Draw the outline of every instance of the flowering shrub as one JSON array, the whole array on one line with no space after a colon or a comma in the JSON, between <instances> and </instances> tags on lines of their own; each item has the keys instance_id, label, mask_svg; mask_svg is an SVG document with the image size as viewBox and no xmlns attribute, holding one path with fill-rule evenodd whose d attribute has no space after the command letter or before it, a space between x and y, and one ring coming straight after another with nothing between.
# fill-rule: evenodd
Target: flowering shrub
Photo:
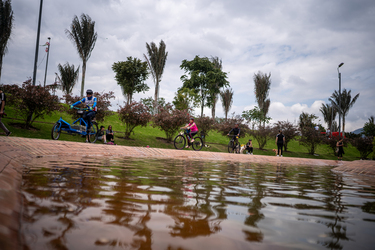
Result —
<instances>
[{"instance_id":1,"label":"flowering shrub","mask_svg":"<svg viewBox=\"0 0 375 250\"><path fill-rule=\"evenodd\" d=\"M127 104L123 107L120 106L120 108L118 111L119 116L121 121L125 123L125 139L129 139L131 134L133 131L135 127L140 126L145 127L151 119L152 116L149 112L148 107L141 103L136 102L132 102L129 104Z\"/></svg>"},{"instance_id":2,"label":"flowering shrub","mask_svg":"<svg viewBox=\"0 0 375 250\"><path fill-rule=\"evenodd\" d=\"M246 134L250 134L250 130L248 126L245 123L244 125L244 120L242 117L233 115L232 118L224 119L218 119L216 125L215 124L215 129L224 136L228 136L227 135L232 128L234 128L235 124L239 124L240 132L240 137L242 137L242 138L246 136Z\"/></svg>"},{"instance_id":3,"label":"flowering shrub","mask_svg":"<svg viewBox=\"0 0 375 250\"><path fill-rule=\"evenodd\" d=\"M110 99L115 99L114 92L111 91L107 93L103 93L95 92L94 91L93 96L97 98L97 113L95 117L96 121L103 122L105 117L108 116L112 115L112 111L109 110L109 107L111 107ZM82 99L78 96L64 95L63 99L65 99L67 104L69 104L69 106L74 103ZM68 108L67 111L73 118L73 119L77 119L81 116L77 114L76 110ZM75 107L78 107L84 108L86 107L84 104L80 104Z\"/></svg>"},{"instance_id":4,"label":"flowering shrub","mask_svg":"<svg viewBox=\"0 0 375 250\"><path fill-rule=\"evenodd\" d=\"M200 134L204 136L204 138L208 136L208 132L214 129L215 123L216 123L215 119L208 117L204 116L195 119L195 122L199 130Z\"/></svg>"},{"instance_id":5,"label":"flowering shrub","mask_svg":"<svg viewBox=\"0 0 375 250\"><path fill-rule=\"evenodd\" d=\"M162 131L166 132L167 140L172 141L172 139L177 133L181 126L185 125L189 120L189 115L188 110L183 110L173 109L172 105L169 102L165 107L161 107L160 106L159 113L154 115L153 122L153 127L159 127Z\"/></svg>"},{"instance_id":6,"label":"flowering shrub","mask_svg":"<svg viewBox=\"0 0 375 250\"><path fill-rule=\"evenodd\" d=\"M373 152L373 137L371 136L367 136L369 137L359 137L351 139L350 142L360 153L361 160L362 159L366 159L369 154Z\"/></svg>"},{"instance_id":7,"label":"flowering shrub","mask_svg":"<svg viewBox=\"0 0 375 250\"><path fill-rule=\"evenodd\" d=\"M295 139L298 135L298 127L290 122L288 121L279 121L275 124L274 124L272 133L274 136L275 139L277 135L279 130L281 130L285 137L285 142L283 146L284 146L284 151L287 151L287 147L289 142Z\"/></svg>"},{"instance_id":8,"label":"flowering shrub","mask_svg":"<svg viewBox=\"0 0 375 250\"><path fill-rule=\"evenodd\" d=\"M50 88L37 85L36 86L32 85L31 78L22 84L22 88L16 85L4 85L4 92L9 94L7 100L8 104L13 105L17 110L19 115L23 118L25 122L26 128L29 128L35 120L35 119L39 118L43 119L45 115L51 115L54 111L61 110L62 107L57 96L49 94Z\"/></svg>"}]
</instances>

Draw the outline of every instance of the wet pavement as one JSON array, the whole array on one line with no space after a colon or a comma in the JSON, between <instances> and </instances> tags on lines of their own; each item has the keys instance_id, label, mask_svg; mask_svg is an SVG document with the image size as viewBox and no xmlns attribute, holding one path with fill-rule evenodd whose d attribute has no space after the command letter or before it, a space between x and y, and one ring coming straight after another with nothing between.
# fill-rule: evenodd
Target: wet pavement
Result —
<instances>
[{"instance_id":1,"label":"wet pavement","mask_svg":"<svg viewBox=\"0 0 375 250\"><path fill-rule=\"evenodd\" d=\"M85 159L96 159L101 162L114 158L125 157L129 157L157 159L186 159L198 161L242 162L245 163L250 162L254 164L266 164L280 167L297 166L329 166L336 167L332 170L345 173L347 175L359 175L363 177L364 181L373 181L375 177L375 161L353 161L353 162L313 159L264 156L243 154L239 155L211 152L206 151L196 152L192 150L176 150L141 147L133 147L113 145L95 144L60 141L1 136L0 141L0 242L1 249L22 249L20 230L21 224L20 220L22 211L22 197L20 192L22 181L22 173L25 165L40 164L53 160L57 160L61 163L71 161L79 162ZM70 164L69 167L73 168L76 166Z\"/></svg>"}]
</instances>

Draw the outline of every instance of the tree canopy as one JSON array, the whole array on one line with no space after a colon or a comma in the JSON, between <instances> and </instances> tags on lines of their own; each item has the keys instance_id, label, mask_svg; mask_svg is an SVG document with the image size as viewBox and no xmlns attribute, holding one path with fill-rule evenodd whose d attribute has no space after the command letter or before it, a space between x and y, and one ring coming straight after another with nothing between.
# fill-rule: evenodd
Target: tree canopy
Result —
<instances>
[{"instance_id":1,"label":"tree canopy","mask_svg":"<svg viewBox=\"0 0 375 250\"><path fill-rule=\"evenodd\" d=\"M130 57L127 57L127 61L120 61L112 65L112 68L115 73L115 78L119 86L120 84L124 96L127 100L127 104L130 104L132 101L132 97L134 93L144 92L150 89L149 88L148 85L144 83L148 76L148 69L147 62L142 62L139 58L134 58Z\"/></svg>"},{"instance_id":2,"label":"tree canopy","mask_svg":"<svg viewBox=\"0 0 375 250\"><path fill-rule=\"evenodd\" d=\"M215 67L215 65L209 58L196 56L192 61L183 60L180 68L184 70L185 74L181 78L183 84L182 88L186 88L193 89L200 97L201 105L201 116L203 116L203 107L212 107L213 103L213 99L212 98L214 93L219 93L219 88L224 87L228 85L227 77L227 73L223 72L220 68Z\"/></svg>"},{"instance_id":3,"label":"tree canopy","mask_svg":"<svg viewBox=\"0 0 375 250\"><path fill-rule=\"evenodd\" d=\"M3 57L8 49L8 42L10 38L12 32L13 24L14 19L13 12L10 0L0 0L0 78L1 80L1 76Z\"/></svg>"}]
</instances>

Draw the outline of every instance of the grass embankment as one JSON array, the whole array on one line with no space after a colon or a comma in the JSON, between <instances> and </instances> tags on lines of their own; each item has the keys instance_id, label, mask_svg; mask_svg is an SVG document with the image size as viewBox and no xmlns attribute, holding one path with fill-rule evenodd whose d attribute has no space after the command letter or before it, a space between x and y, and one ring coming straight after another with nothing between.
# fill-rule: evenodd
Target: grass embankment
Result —
<instances>
[{"instance_id":1,"label":"grass embankment","mask_svg":"<svg viewBox=\"0 0 375 250\"><path fill-rule=\"evenodd\" d=\"M139 127L135 128L130 140L123 139L125 129L116 112L111 116L106 118L104 122L99 124L105 126L112 125L114 131L118 131L115 135L115 141L118 145L135 146L144 147L148 145L151 147L160 148L174 149L173 143L166 142L165 137L165 133L157 128L153 128L150 124L146 127ZM51 139L51 132L53 124L61 117L67 122L72 123L73 119L66 113L62 112L58 112L43 119L38 119L33 124L33 128L29 130L23 129L21 125L23 121L17 117L17 112L11 107L7 107L6 110L8 116L2 120L7 127L12 132L12 136L32 138ZM325 145L319 145L314 156L307 153L307 149L294 140L288 144L288 152L284 152L284 157L295 157L319 159L325 159L336 160L337 158L333 154L332 150ZM222 152L227 152L227 146L229 138L223 136L215 131L211 131L206 139L206 143L211 147L202 149L203 151ZM272 149L276 149L275 140L269 140L264 150L259 150L257 142L253 139L254 155L275 155ZM358 160L360 155L357 149L348 144L345 149L344 160ZM83 138L79 135L75 135L61 134L60 140L80 142L84 142L85 138ZM240 143L245 144L250 137L248 136L245 138L240 138ZM1 136L5 135L4 131L0 131Z\"/></svg>"}]
</instances>

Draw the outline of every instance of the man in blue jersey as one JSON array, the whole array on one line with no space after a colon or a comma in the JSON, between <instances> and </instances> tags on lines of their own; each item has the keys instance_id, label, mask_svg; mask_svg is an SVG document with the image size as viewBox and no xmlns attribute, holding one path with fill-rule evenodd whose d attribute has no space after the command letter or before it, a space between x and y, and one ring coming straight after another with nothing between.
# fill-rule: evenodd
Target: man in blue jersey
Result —
<instances>
[{"instance_id":1,"label":"man in blue jersey","mask_svg":"<svg viewBox=\"0 0 375 250\"><path fill-rule=\"evenodd\" d=\"M83 103L85 104L88 109L88 111L85 111L82 118L87 122L86 130L87 134L89 133L89 127L93 118L95 117L97 110L97 98L93 96L93 91L90 89L89 88L86 92L87 96L81 100L79 101L78 101L70 106L72 108L77 105ZM88 135L86 137L86 142L88 142Z\"/></svg>"}]
</instances>

